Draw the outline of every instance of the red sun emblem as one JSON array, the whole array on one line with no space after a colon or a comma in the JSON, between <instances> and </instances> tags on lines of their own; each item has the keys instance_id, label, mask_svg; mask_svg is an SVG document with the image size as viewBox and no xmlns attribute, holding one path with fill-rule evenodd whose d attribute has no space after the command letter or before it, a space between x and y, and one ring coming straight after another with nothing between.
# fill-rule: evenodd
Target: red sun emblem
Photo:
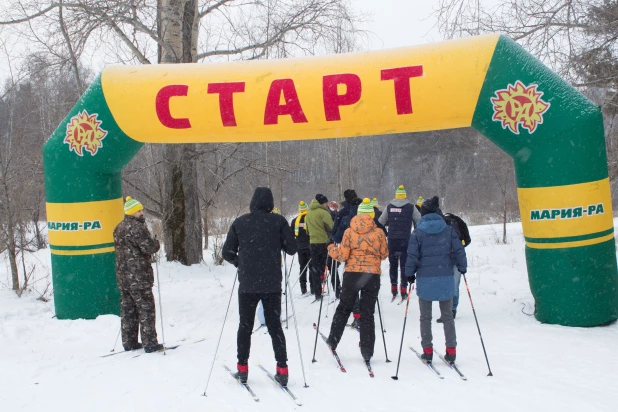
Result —
<instances>
[{"instance_id":1,"label":"red sun emblem","mask_svg":"<svg viewBox=\"0 0 618 412\"><path fill-rule=\"evenodd\" d=\"M519 125L528 130L530 134L534 133L538 125L543 123L543 114L550 108L550 103L542 100L543 92L537 91L538 85L534 84L526 87L519 79L514 85L510 85L505 89L497 90L495 93L496 97L492 97L491 101L493 105L494 113L492 120L501 122L503 129L510 129L514 134L519 134Z\"/></svg>"},{"instance_id":2,"label":"red sun emblem","mask_svg":"<svg viewBox=\"0 0 618 412\"><path fill-rule=\"evenodd\" d=\"M103 147L102 140L107 136L107 131L103 130L100 126L102 122L97 119L98 114L89 115L87 111L85 110L71 118L67 125L67 131L63 142L69 145L69 150L74 151L77 155L82 156L84 150L88 152L93 156L96 154L99 148Z\"/></svg>"}]
</instances>

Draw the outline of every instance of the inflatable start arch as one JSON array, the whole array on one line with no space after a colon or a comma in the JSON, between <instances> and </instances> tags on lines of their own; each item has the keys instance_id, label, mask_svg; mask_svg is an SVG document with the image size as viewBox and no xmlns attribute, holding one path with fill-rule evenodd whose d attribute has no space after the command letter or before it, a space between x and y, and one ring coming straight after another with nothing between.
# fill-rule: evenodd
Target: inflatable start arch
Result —
<instances>
[{"instance_id":1,"label":"inflatable start arch","mask_svg":"<svg viewBox=\"0 0 618 412\"><path fill-rule=\"evenodd\" d=\"M618 283L611 199L601 110L507 37L488 35L443 43L390 50L282 60L223 63L107 67L95 81L44 146L46 194L56 312L59 319L92 318L105 313L119 313L119 297L116 285L113 229L123 217L121 170L145 143L250 142L351 137L466 127L473 127L514 158L530 285L536 301L535 315L538 321L573 326L599 325L618 318Z\"/></svg>"}]
</instances>

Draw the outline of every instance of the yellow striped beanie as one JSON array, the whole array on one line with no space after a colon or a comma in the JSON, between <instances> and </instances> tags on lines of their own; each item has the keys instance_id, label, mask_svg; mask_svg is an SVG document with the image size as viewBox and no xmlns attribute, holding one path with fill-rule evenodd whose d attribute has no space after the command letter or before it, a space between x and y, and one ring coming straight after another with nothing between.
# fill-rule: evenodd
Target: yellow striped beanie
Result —
<instances>
[{"instance_id":1,"label":"yellow striped beanie","mask_svg":"<svg viewBox=\"0 0 618 412\"><path fill-rule=\"evenodd\" d=\"M124 205L124 210L125 214L130 215L132 215L142 210L143 210L143 208L142 204L138 201L128 196L127 195L126 200L126 201Z\"/></svg>"}]
</instances>

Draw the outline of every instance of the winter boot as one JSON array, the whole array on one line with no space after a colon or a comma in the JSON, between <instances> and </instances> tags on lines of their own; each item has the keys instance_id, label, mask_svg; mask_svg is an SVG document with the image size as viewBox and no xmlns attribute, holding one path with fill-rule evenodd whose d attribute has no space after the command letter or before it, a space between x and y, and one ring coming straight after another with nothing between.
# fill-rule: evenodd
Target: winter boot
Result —
<instances>
[{"instance_id":1,"label":"winter boot","mask_svg":"<svg viewBox=\"0 0 618 412\"><path fill-rule=\"evenodd\" d=\"M246 384L248 379L248 364L243 365L239 364L237 364L237 369L238 371L233 376L243 384Z\"/></svg>"},{"instance_id":2,"label":"winter boot","mask_svg":"<svg viewBox=\"0 0 618 412\"><path fill-rule=\"evenodd\" d=\"M146 345L144 348L145 353L150 353L163 351L164 347L162 344L157 344L159 343L156 344Z\"/></svg>"},{"instance_id":3,"label":"winter boot","mask_svg":"<svg viewBox=\"0 0 618 412\"><path fill-rule=\"evenodd\" d=\"M129 345L125 347L124 348L125 351L131 351L141 349L143 348L143 345L141 343L137 342L137 343Z\"/></svg>"},{"instance_id":4,"label":"winter boot","mask_svg":"<svg viewBox=\"0 0 618 412\"><path fill-rule=\"evenodd\" d=\"M277 364L275 379L281 386L286 387L288 383L288 376L289 378L288 372L288 368L287 366L283 367L279 367Z\"/></svg>"},{"instance_id":5,"label":"winter boot","mask_svg":"<svg viewBox=\"0 0 618 412\"><path fill-rule=\"evenodd\" d=\"M402 301L407 299L408 295L407 290L405 287L400 287L400 292L402 300Z\"/></svg>"},{"instance_id":6,"label":"winter boot","mask_svg":"<svg viewBox=\"0 0 618 412\"><path fill-rule=\"evenodd\" d=\"M427 362L432 362L433 356L433 348L431 347L427 347L429 348L423 348L423 354L421 355L421 359Z\"/></svg>"},{"instance_id":7,"label":"winter boot","mask_svg":"<svg viewBox=\"0 0 618 412\"><path fill-rule=\"evenodd\" d=\"M456 359L456 348L454 347L446 347L446 353L444 357L445 360L450 363L454 363Z\"/></svg>"}]
</instances>

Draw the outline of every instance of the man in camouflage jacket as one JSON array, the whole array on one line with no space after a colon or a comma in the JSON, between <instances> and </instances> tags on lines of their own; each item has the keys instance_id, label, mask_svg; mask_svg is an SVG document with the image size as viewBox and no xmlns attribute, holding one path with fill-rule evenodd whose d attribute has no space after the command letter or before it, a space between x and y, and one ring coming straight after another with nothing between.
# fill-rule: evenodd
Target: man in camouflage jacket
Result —
<instances>
[{"instance_id":1,"label":"man in camouflage jacket","mask_svg":"<svg viewBox=\"0 0 618 412\"><path fill-rule=\"evenodd\" d=\"M142 348L142 344L138 343L138 332L141 328L141 339L146 353L162 350L163 346L158 344L155 324L156 320L155 302L152 290L154 282L154 276L152 266L152 254L156 253L160 247L159 241L151 237L150 233L147 227L141 203L128 197L125 206L125 219L114 229L114 240L116 256L116 274L121 300L122 343L125 350L133 350Z\"/></svg>"}]
</instances>

